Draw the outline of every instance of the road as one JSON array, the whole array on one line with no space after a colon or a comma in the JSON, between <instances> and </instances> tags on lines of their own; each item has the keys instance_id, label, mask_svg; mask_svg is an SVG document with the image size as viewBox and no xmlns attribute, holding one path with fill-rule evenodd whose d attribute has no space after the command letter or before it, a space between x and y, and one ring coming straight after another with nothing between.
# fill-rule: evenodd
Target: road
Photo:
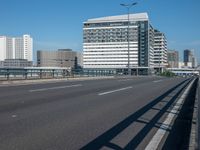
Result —
<instances>
[{"instance_id":1,"label":"road","mask_svg":"<svg viewBox=\"0 0 200 150\"><path fill-rule=\"evenodd\" d=\"M186 84L185 79L181 78L141 77L131 77L129 78L119 78L95 80L83 81L69 81L54 83L35 84L15 86L0 86L0 150L66 150L89 149L93 150L98 149L144 149L156 132L160 123L165 119L166 111L170 108L172 95L177 93L171 89L181 83Z\"/></svg>"}]
</instances>

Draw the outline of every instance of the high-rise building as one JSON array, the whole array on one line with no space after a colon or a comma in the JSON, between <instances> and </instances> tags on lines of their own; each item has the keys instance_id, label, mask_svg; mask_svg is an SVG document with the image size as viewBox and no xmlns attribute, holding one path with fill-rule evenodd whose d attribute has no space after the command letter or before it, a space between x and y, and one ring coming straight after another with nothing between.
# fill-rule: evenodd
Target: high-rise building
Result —
<instances>
[{"instance_id":1,"label":"high-rise building","mask_svg":"<svg viewBox=\"0 0 200 150\"><path fill-rule=\"evenodd\" d=\"M161 32L157 30L154 30L154 68L161 69L166 67L167 65L167 41L164 33Z\"/></svg>"},{"instance_id":2,"label":"high-rise building","mask_svg":"<svg viewBox=\"0 0 200 150\"><path fill-rule=\"evenodd\" d=\"M24 59L26 59L30 61L34 60L33 59L33 41L31 37L29 36L31 35L24 35L23 37L24 51Z\"/></svg>"},{"instance_id":3,"label":"high-rise building","mask_svg":"<svg viewBox=\"0 0 200 150\"><path fill-rule=\"evenodd\" d=\"M83 40L83 64L84 68L97 69L116 69L126 70L128 67L128 52L129 54L129 63L132 70L137 67L148 69L153 68L154 64L154 48L153 50L154 42L154 28L150 25L149 20L147 13L139 13L137 14L130 14L130 19L128 23L128 15L113 16L100 18L90 19L84 22L83 33L84 31ZM129 42L129 53L128 50L128 40ZM128 30L128 24L129 26L129 33Z\"/></svg>"},{"instance_id":4,"label":"high-rise building","mask_svg":"<svg viewBox=\"0 0 200 150\"><path fill-rule=\"evenodd\" d=\"M14 39L9 37L4 36L0 36L0 61L2 61L6 59L11 59L15 57L14 44Z\"/></svg>"},{"instance_id":5,"label":"high-rise building","mask_svg":"<svg viewBox=\"0 0 200 150\"><path fill-rule=\"evenodd\" d=\"M191 50L187 49L185 50L184 51L184 62L187 67L187 63L189 62L192 62L193 54Z\"/></svg>"},{"instance_id":6,"label":"high-rise building","mask_svg":"<svg viewBox=\"0 0 200 150\"><path fill-rule=\"evenodd\" d=\"M33 61L33 41L30 35L23 35L23 37L12 37L0 36L0 61L4 61L6 59L27 59L29 61Z\"/></svg>"},{"instance_id":7,"label":"high-rise building","mask_svg":"<svg viewBox=\"0 0 200 150\"><path fill-rule=\"evenodd\" d=\"M168 67L171 68L179 68L179 55L178 51L174 50L168 50L167 54L168 52Z\"/></svg>"}]
</instances>

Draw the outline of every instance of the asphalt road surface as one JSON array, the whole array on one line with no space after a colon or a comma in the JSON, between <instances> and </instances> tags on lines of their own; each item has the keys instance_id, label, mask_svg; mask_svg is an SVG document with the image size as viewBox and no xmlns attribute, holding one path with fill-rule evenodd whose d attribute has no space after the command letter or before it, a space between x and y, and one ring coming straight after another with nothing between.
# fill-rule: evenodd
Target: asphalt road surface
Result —
<instances>
[{"instance_id":1,"label":"asphalt road surface","mask_svg":"<svg viewBox=\"0 0 200 150\"><path fill-rule=\"evenodd\" d=\"M155 133L160 123L165 119L166 111L171 105L170 100L176 92L175 88L179 83L180 87L187 83L186 78L169 78L147 77L132 77L128 78L119 78L83 81L69 81L54 83L35 84L15 86L0 86L0 150L66 150L89 149L93 150L100 149L144 149Z\"/></svg>"}]
</instances>

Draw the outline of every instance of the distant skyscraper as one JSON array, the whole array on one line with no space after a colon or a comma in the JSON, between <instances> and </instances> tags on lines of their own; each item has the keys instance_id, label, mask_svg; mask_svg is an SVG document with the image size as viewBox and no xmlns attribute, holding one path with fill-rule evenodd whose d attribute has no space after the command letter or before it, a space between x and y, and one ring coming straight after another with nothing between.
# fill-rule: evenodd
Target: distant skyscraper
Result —
<instances>
[{"instance_id":1,"label":"distant skyscraper","mask_svg":"<svg viewBox=\"0 0 200 150\"><path fill-rule=\"evenodd\" d=\"M27 59L29 61L33 61L33 41L30 35L23 35L23 37L12 37L0 36L0 61L4 61L6 59Z\"/></svg>"},{"instance_id":2,"label":"distant skyscraper","mask_svg":"<svg viewBox=\"0 0 200 150\"><path fill-rule=\"evenodd\" d=\"M185 66L193 68L197 67L197 60L194 55L193 52L193 50L186 49L185 51L184 49L184 62Z\"/></svg>"},{"instance_id":3,"label":"distant skyscraper","mask_svg":"<svg viewBox=\"0 0 200 150\"><path fill-rule=\"evenodd\" d=\"M187 49L185 50L184 51L184 63L188 64L186 63L191 62L192 62L193 55L191 50Z\"/></svg>"},{"instance_id":4,"label":"distant skyscraper","mask_svg":"<svg viewBox=\"0 0 200 150\"><path fill-rule=\"evenodd\" d=\"M174 50L168 50L168 67L171 68L179 68L179 55L178 51Z\"/></svg>"}]
</instances>

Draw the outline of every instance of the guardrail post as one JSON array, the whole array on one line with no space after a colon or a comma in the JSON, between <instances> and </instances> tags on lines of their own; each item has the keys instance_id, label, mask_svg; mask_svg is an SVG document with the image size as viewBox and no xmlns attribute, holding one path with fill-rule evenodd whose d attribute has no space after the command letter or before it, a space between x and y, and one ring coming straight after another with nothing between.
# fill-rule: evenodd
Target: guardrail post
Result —
<instances>
[{"instance_id":1,"label":"guardrail post","mask_svg":"<svg viewBox=\"0 0 200 150\"><path fill-rule=\"evenodd\" d=\"M28 72L29 71L25 70L25 78L27 81Z\"/></svg>"},{"instance_id":2,"label":"guardrail post","mask_svg":"<svg viewBox=\"0 0 200 150\"><path fill-rule=\"evenodd\" d=\"M9 79L10 72L9 69L7 69L7 72L6 75L8 81Z\"/></svg>"},{"instance_id":3,"label":"guardrail post","mask_svg":"<svg viewBox=\"0 0 200 150\"><path fill-rule=\"evenodd\" d=\"M54 79L55 74L54 76L55 70L53 68L52 73L53 71L52 75Z\"/></svg>"},{"instance_id":4,"label":"guardrail post","mask_svg":"<svg viewBox=\"0 0 200 150\"><path fill-rule=\"evenodd\" d=\"M40 79L42 79L42 69L40 69Z\"/></svg>"}]
</instances>

